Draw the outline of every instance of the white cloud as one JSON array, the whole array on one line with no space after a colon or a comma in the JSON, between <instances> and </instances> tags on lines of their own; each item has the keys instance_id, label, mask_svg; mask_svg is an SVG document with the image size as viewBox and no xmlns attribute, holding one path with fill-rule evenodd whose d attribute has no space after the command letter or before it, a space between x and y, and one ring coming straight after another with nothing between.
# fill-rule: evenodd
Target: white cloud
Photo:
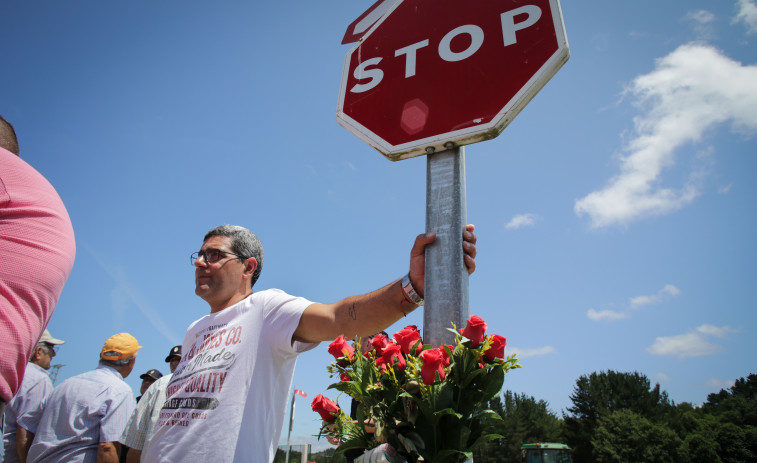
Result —
<instances>
[{"instance_id":1,"label":"white cloud","mask_svg":"<svg viewBox=\"0 0 757 463\"><path fill-rule=\"evenodd\" d=\"M715 15L709 11L703 10L697 10L689 12L685 15L685 19L693 21L700 24L707 24L712 23L715 19Z\"/></svg>"},{"instance_id":2,"label":"white cloud","mask_svg":"<svg viewBox=\"0 0 757 463\"><path fill-rule=\"evenodd\" d=\"M726 194L729 193L733 186L733 183L730 183L730 184L723 186L718 189L718 193L722 194Z\"/></svg>"},{"instance_id":3,"label":"white cloud","mask_svg":"<svg viewBox=\"0 0 757 463\"><path fill-rule=\"evenodd\" d=\"M709 337L714 336L720 338L725 338L726 334L736 332L728 327L718 327L705 324L688 333L667 337L658 337L652 345L645 350L653 355L670 356L675 356L680 358L695 357L718 354L724 350L722 346L710 342Z\"/></svg>"},{"instance_id":4,"label":"white cloud","mask_svg":"<svg viewBox=\"0 0 757 463\"><path fill-rule=\"evenodd\" d=\"M659 382L663 382L671 380L670 379L670 377L664 373L660 372L655 375L655 379Z\"/></svg>"},{"instance_id":5,"label":"white cloud","mask_svg":"<svg viewBox=\"0 0 757 463\"><path fill-rule=\"evenodd\" d=\"M671 296L676 296L680 294L680 290L676 287L674 285L668 284L658 291L658 293L653 295L644 295L631 298L630 303L631 308L634 309L647 305L655 304L661 302L666 295Z\"/></svg>"},{"instance_id":6,"label":"white cloud","mask_svg":"<svg viewBox=\"0 0 757 463\"><path fill-rule=\"evenodd\" d=\"M691 21L694 25L694 30L696 33L699 40L707 40L713 38L715 34L712 24L715 20L715 15L709 11L703 10L690 11L685 15L684 20Z\"/></svg>"},{"instance_id":7,"label":"white cloud","mask_svg":"<svg viewBox=\"0 0 757 463\"><path fill-rule=\"evenodd\" d=\"M703 334L713 336L722 339L726 338L726 334L738 332L732 329L727 326L723 327L719 327L707 324L704 324L697 328L697 331Z\"/></svg>"},{"instance_id":8,"label":"white cloud","mask_svg":"<svg viewBox=\"0 0 757 463\"><path fill-rule=\"evenodd\" d=\"M611 321L628 318L630 314L609 310L604 310L598 311L592 308L587 311L587 317L594 321L600 321L604 320Z\"/></svg>"},{"instance_id":9,"label":"white cloud","mask_svg":"<svg viewBox=\"0 0 757 463\"><path fill-rule=\"evenodd\" d=\"M653 345L647 348L648 352L654 355L669 356L676 356L680 358L705 356L706 355L713 355L722 351L722 347L707 341L705 337L699 333L694 332L686 334L668 337L657 337Z\"/></svg>"},{"instance_id":10,"label":"white cloud","mask_svg":"<svg viewBox=\"0 0 757 463\"><path fill-rule=\"evenodd\" d=\"M678 288L673 285L669 284L667 284L661 291L661 293L665 293L670 295L672 296L676 296L680 294L681 292Z\"/></svg>"},{"instance_id":11,"label":"white cloud","mask_svg":"<svg viewBox=\"0 0 757 463\"><path fill-rule=\"evenodd\" d=\"M659 302L661 299L659 295L654 295L650 296L638 296L630 299L631 308L637 308L642 306L649 305Z\"/></svg>"},{"instance_id":12,"label":"white cloud","mask_svg":"<svg viewBox=\"0 0 757 463\"><path fill-rule=\"evenodd\" d=\"M727 57L711 46L688 44L680 47L656 62L656 70L635 79L626 91L632 95L641 112L634 120L635 131L624 150L628 153L620 159L620 173L609 180L606 186L576 201L574 211L579 216L589 216L591 227L600 228L615 225L623 225L652 216L669 214L692 202L700 193L701 173L692 172L688 181L676 188L666 187L661 184L661 176L664 170L675 165L675 152L684 145L698 142L704 133L718 125L730 122L735 130L750 133L757 131L757 65L746 66Z\"/></svg>"},{"instance_id":13,"label":"white cloud","mask_svg":"<svg viewBox=\"0 0 757 463\"><path fill-rule=\"evenodd\" d=\"M724 389L728 389L734 386L736 380L722 380L714 378L709 379L706 384L709 388L719 392L719 390Z\"/></svg>"},{"instance_id":14,"label":"white cloud","mask_svg":"<svg viewBox=\"0 0 757 463\"><path fill-rule=\"evenodd\" d=\"M520 359L531 357L546 355L556 353L557 351L554 347L550 346L543 346L543 347L527 349L525 348L507 347L508 356L510 354L516 354L517 358Z\"/></svg>"},{"instance_id":15,"label":"white cloud","mask_svg":"<svg viewBox=\"0 0 757 463\"><path fill-rule=\"evenodd\" d=\"M757 33L757 5L751 0L738 0L737 5L737 13L733 20L734 23L742 23L747 27L747 31L749 34L753 34Z\"/></svg>"},{"instance_id":16,"label":"white cloud","mask_svg":"<svg viewBox=\"0 0 757 463\"><path fill-rule=\"evenodd\" d=\"M507 229L518 229L524 227L530 226L534 226L539 217L537 214L529 213L524 214L520 214L513 217L510 221L505 227Z\"/></svg>"}]
</instances>

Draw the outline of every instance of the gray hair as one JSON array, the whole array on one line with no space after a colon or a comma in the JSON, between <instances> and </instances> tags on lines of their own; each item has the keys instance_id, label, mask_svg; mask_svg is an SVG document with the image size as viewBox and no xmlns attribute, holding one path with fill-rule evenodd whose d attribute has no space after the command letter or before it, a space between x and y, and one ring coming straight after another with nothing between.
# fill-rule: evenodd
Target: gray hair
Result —
<instances>
[{"instance_id":1,"label":"gray hair","mask_svg":"<svg viewBox=\"0 0 757 463\"><path fill-rule=\"evenodd\" d=\"M38 342L35 348L43 348L48 351L53 350L52 346L45 342Z\"/></svg>"},{"instance_id":2,"label":"gray hair","mask_svg":"<svg viewBox=\"0 0 757 463\"><path fill-rule=\"evenodd\" d=\"M131 360L134 356L118 360L108 360L100 358L99 365L104 366L108 366L117 369L127 365Z\"/></svg>"},{"instance_id":3,"label":"gray hair","mask_svg":"<svg viewBox=\"0 0 757 463\"><path fill-rule=\"evenodd\" d=\"M214 236L230 237L231 241L231 252L239 255L245 258L254 257L257 262L257 267L251 279L251 288L254 286L260 275L263 266L264 252L262 244L257 236L252 232L246 228L234 225L222 225L212 229L206 233L203 242Z\"/></svg>"}]
</instances>

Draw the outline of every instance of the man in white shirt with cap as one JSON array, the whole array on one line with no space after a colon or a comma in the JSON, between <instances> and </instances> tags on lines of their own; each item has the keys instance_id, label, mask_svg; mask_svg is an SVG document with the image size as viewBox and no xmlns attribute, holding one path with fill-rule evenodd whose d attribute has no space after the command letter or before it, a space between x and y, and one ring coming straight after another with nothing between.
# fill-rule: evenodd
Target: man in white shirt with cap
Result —
<instances>
[{"instance_id":1,"label":"man in white shirt with cap","mask_svg":"<svg viewBox=\"0 0 757 463\"><path fill-rule=\"evenodd\" d=\"M46 328L37 344L28 364L19 390L7 406L3 415L3 441L6 463L25 462L28 451L34 438L37 423L42 415L47 400L54 388L46 370L50 370L52 358L56 356L56 347L66 341L54 338Z\"/></svg>"},{"instance_id":2,"label":"man in white shirt with cap","mask_svg":"<svg viewBox=\"0 0 757 463\"><path fill-rule=\"evenodd\" d=\"M29 451L28 461L38 463L82 463L87 462L118 463L120 447L118 440L135 406L133 392L124 380L134 368L137 351L142 348L134 337L127 333L120 333L110 337L101 349L99 366L95 369L70 378L56 387L50 396L38 426L38 431Z\"/></svg>"}]
</instances>

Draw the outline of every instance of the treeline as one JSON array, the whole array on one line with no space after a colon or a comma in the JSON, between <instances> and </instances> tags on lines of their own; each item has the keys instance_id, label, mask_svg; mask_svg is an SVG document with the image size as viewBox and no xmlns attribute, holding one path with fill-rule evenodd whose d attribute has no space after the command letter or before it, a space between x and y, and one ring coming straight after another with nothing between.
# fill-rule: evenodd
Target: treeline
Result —
<instances>
[{"instance_id":1,"label":"treeline","mask_svg":"<svg viewBox=\"0 0 757 463\"><path fill-rule=\"evenodd\" d=\"M637 372L627 373L610 370L579 377L570 398L573 405L559 416L550 409L547 402L533 397L508 391L489 404L503 419L490 425L490 431L506 437L489 442L474 452L474 463L522 463L520 446L525 443L544 442L567 443L573 450L573 463L738 463L757 462L757 375L751 374L736 381L733 387L708 395L706 402L698 407L686 402L678 404L672 402L658 384L652 385L646 376ZM310 460L320 463L342 463L344 458L329 451L310 455Z\"/></svg>"},{"instance_id":2,"label":"treeline","mask_svg":"<svg viewBox=\"0 0 757 463\"><path fill-rule=\"evenodd\" d=\"M574 463L744 463L757 461L757 375L751 374L736 381L732 388L708 395L706 402L700 408L688 403L674 404L658 384L651 386L649 379L642 374L607 371L579 377L571 396L572 406L560 417L551 411L545 401L507 391L502 399L496 398L489 406L504 419L492 426L491 430L506 437L480 448L474 456L474 463L521 463L520 446L525 443L540 442L563 442L573 448Z\"/></svg>"}]
</instances>

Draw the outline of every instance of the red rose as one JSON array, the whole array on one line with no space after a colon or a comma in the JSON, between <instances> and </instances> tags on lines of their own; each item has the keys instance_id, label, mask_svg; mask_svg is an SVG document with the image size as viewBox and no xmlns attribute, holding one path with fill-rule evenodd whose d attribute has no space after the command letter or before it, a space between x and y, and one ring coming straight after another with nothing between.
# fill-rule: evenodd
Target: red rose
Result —
<instances>
[{"instance_id":1,"label":"red rose","mask_svg":"<svg viewBox=\"0 0 757 463\"><path fill-rule=\"evenodd\" d=\"M404 328L405 330L409 330L419 332L417 325L409 325Z\"/></svg>"},{"instance_id":2,"label":"red rose","mask_svg":"<svg viewBox=\"0 0 757 463\"><path fill-rule=\"evenodd\" d=\"M491 342L490 346L484 353L485 358L491 362L493 362L496 358L503 359L505 358L504 350L506 345L506 338L495 334L490 337ZM503 360L499 362L502 363Z\"/></svg>"},{"instance_id":3,"label":"red rose","mask_svg":"<svg viewBox=\"0 0 757 463\"><path fill-rule=\"evenodd\" d=\"M337 359L343 357L347 357L350 361L354 360L354 355L355 351L353 347L346 340L345 335L341 335L328 346L328 352L333 355Z\"/></svg>"},{"instance_id":4,"label":"red rose","mask_svg":"<svg viewBox=\"0 0 757 463\"><path fill-rule=\"evenodd\" d=\"M443 356L444 362L444 366L446 367L450 365L450 358L455 348L451 345L442 345L439 349Z\"/></svg>"},{"instance_id":5,"label":"red rose","mask_svg":"<svg viewBox=\"0 0 757 463\"><path fill-rule=\"evenodd\" d=\"M399 371L403 371L406 366L406 361L402 353L400 346L393 344L389 344L384 350L382 357L385 364L388 367L396 366Z\"/></svg>"},{"instance_id":6,"label":"red rose","mask_svg":"<svg viewBox=\"0 0 757 463\"><path fill-rule=\"evenodd\" d=\"M425 385L432 385L436 380L437 372L441 381L445 380L444 359L441 349L429 349L421 352L420 357L422 361L421 377Z\"/></svg>"},{"instance_id":7,"label":"red rose","mask_svg":"<svg viewBox=\"0 0 757 463\"><path fill-rule=\"evenodd\" d=\"M351 380L350 376L346 373L341 373L340 376L340 380L343 381L349 381Z\"/></svg>"},{"instance_id":8,"label":"red rose","mask_svg":"<svg viewBox=\"0 0 757 463\"><path fill-rule=\"evenodd\" d=\"M386 335L380 333L372 338L371 343L372 347L376 350L376 357L380 357L383 353L384 348L390 343Z\"/></svg>"},{"instance_id":9,"label":"red rose","mask_svg":"<svg viewBox=\"0 0 757 463\"><path fill-rule=\"evenodd\" d=\"M385 372L387 367L386 364L385 360L381 357L377 357L375 360L376 367L378 368L381 373Z\"/></svg>"},{"instance_id":10,"label":"red rose","mask_svg":"<svg viewBox=\"0 0 757 463\"><path fill-rule=\"evenodd\" d=\"M335 420L339 412L339 408L338 405L328 398L320 394L313 399L311 406L312 410L320 414L321 417L324 422L330 422Z\"/></svg>"},{"instance_id":11,"label":"red rose","mask_svg":"<svg viewBox=\"0 0 757 463\"><path fill-rule=\"evenodd\" d=\"M488 327L485 321L481 318L475 315L471 315L467 321L466 327L460 331L461 335L471 340L471 347L477 347L485 339L485 332Z\"/></svg>"},{"instance_id":12,"label":"red rose","mask_svg":"<svg viewBox=\"0 0 757 463\"><path fill-rule=\"evenodd\" d=\"M404 354L413 354L417 355L422 349L422 343L420 333L414 326L410 326L398 332L394 336L394 338Z\"/></svg>"}]
</instances>

